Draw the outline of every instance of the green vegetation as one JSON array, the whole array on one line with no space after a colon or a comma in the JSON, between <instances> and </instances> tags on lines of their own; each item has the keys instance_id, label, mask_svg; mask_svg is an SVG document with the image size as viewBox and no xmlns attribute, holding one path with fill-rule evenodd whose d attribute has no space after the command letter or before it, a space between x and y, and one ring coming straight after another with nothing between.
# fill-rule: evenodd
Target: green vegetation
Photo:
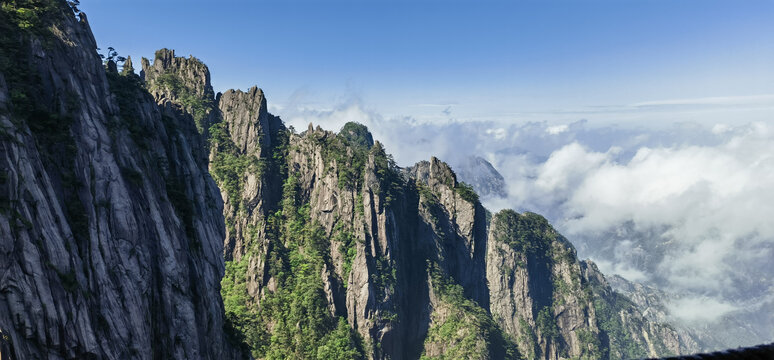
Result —
<instances>
[{"instance_id":1,"label":"green vegetation","mask_svg":"<svg viewBox=\"0 0 774 360\"><path fill-rule=\"evenodd\" d=\"M373 137L366 126L356 122L347 122L342 128L338 134L344 141L347 144L354 148L363 148L366 150L370 149L374 144Z\"/></svg>"},{"instance_id":2,"label":"green vegetation","mask_svg":"<svg viewBox=\"0 0 774 360\"><path fill-rule=\"evenodd\" d=\"M218 122L210 127L209 131L211 147L215 149L215 157L211 163L211 173L221 189L225 189L229 200L233 207L235 213L239 211L242 205L242 191L243 191L246 172L249 171L260 177L265 172L267 165L267 160L258 158L252 154L242 154L231 139L227 126L224 122Z\"/></svg>"},{"instance_id":3,"label":"green vegetation","mask_svg":"<svg viewBox=\"0 0 774 360\"><path fill-rule=\"evenodd\" d=\"M337 359L355 359L363 357L362 341L343 319L334 317L330 314L320 275L324 265L332 269L329 253L330 243L322 226L310 219L309 204L300 204L298 182L294 175L289 175L284 184L280 209L268 218L266 227L270 248L266 254L259 254L261 247L257 244L236 263L227 261L226 274L221 285L228 322L229 338L245 344L255 358L278 359L298 358ZM257 307L247 293L246 280L247 265L254 256L265 256L268 267L267 276L273 277L277 284L276 292L268 292ZM351 244L354 239L342 230L343 243Z\"/></svg>"},{"instance_id":4,"label":"green vegetation","mask_svg":"<svg viewBox=\"0 0 774 360\"><path fill-rule=\"evenodd\" d=\"M365 127L361 125L349 125L357 123L347 123L339 134L335 136L323 135L317 139L322 151L323 160L329 170L335 161L336 167L338 182L338 188L351 191L362 188L364 180L364 172L370 146L363 144L370 135Z\"/></svg>"},{"instance_id":5,"label":"green vegetation","mask_svg":"<svg viewBox=\"0 0 774 360\"><path fill-rule=\"evenodd\" d=\"M359 345L351 333L352 331L344 318L340 317L336 328L323 339L322 345L318 347L317 355L317 359L322 360L347 360L363 358L363 354L359 349Z\"/></svg>"},{"instance_id":6,"label":"green vegetation","mask_svg":"<svg viewBox=\"0 0 774 360\"><path fill-rule=\"evenodd\" d=\"M356 239L352 232L345 230L344 223L340 222L334 230L335 235L335 239L339 244L339 252L344 256L342 280L345 288L347 285L347 281L352 268L352 264L357 253L356 244Z\"/></svg>"},{"instance_id":7,"label":"green vegetation","mask_svg":"<svg viewBox=\"0 0 774 360\"><path fill-rule=\"evenodd\" d=\"M459 182L456 187L454 187L455 192L461 196L464 200L474 204L478 203L479 199L478 194L474 190L472 186L464 182Z\"/></svg>"},{"instance_id":8,"label":"green vegetation","mask_svg":"<svg viewBox=\"0 0 774 360\"><path fill-rule=\"evenodd\" d=\"M192 115L198 131L203 134L208 127L206 120L213 106L212 100L204 96L197 95L194 91L184 84L183 80L178 75L171 73L165 73L156 77L153 88L162 88L171 93L180 103L186 111Z\"/></svg>"},{"instance_id":9,"label":"green vegetation","mask_svg":"<svg viewBox=\"0 0 774 360\"><path fill-rule=\"evenodd\" d=\"M555 292L556 292L561 295L564 296L572 295L573 287L562 279L558 277L554 276L552 276L553 280L553 285Z\"/></svg>"},{"instance_id":10,"label":"green vegetation","mask_svg":"<svg viewBox=\"0 0 774 360\"><path fill-rule=\"evenodd\" d=\"M221 190L225 190L229 202L234 207L231 216L226 216L226 223L233 234L235 217L240 211L245 210L242 198L247 172L261 178L263 182L282 181L287 175L287 167L286 160L288 152L289 130L281 129L272 134L273 146L262 151L260 159L255 153L243 154L232 140L226 123L221 121L212 125L208 131L210 150L214 152L214 158L210 163L210 172Z\"/></svg>"},{"instance_id":11,"label":"green vegetation","mask_svg":"<svg viewBox=\"0 0 774 360\"><path fill-rule=\"evenodd\" d=\"M537 338L529 324L523 317L519 316L519 321L520 335L518 340L520 344L527 344L526 348L528 352L526 355L528 359L534 359L539 352L539 348L537 342Z\"/></svg>"},{"instance_id":12,"label":"green vegetation","mask_svg":"<svg viewBox=\"0 0 774 360\"><path fill-rule=\"evenodd\" d=\"M221 293L226 311L224 329L227 336L228 340L234 344L241 345L244 351L249 351L252 344L259 344L266 341L266 332L264 326L259 320L256 313L252 309L252 302L247 293L246 277L246 273L248 262L251 256L245 255L239 262L231 261L227 261L225 275L221 282Z\"/></svg>"},{"instance_id":13,"label":"green vegetation","mask_svg":"<svg viewBox=\"0 0 774 360\"><path fill-rule=\"evenodd\" d=\"M424 183L418 181L415 183L420 197L420 203L427 211L431 223L438 238L445 240L447 237L440 221L443 210L435 193Z\"/></svg>"},{"instance_id":14,"label":"green vegetation","mask_svg":"<svg viewBox=\"0 0 774 360\"><path fill-rule=\"evenodd\" d=\"M419 195L420 199L420 203L425 207L431 207L440 206L438 198L434 192L424 183L420 181L416 182L417 191Z\"/></svg>"},{"instance_id":15,"label":"green vegetation","mask_svg":"<svg viewBox=\"0 0 774 360\"><path fill-rule=\"evenodd\" d=\"M375 259L375 271L371 275L371 281L374 286L374 296L378 299L384 299L395 293L395 285L397 281L396 265L383 256L380 256Z\"/></svg>"},{"instance_id":16,"label":"green vegetation","mask_svg":"<svg viewBox=\"0 0 774 360\"><path fill-rule=\"evenodd\" d=\"M514 250L524 252L525 254L548 253L552 242L556 239L556 232L544 217L530 212L526 212L521 215L512 210L502 210L494 216L493 223L497 223L497 230L494 236L495 240L510 245Z\"/></svg>"},{"instance_id":17,"label":"green vegetation","mask_svg":"<svg viewBox=\"0 0 774 360\"><path fill-rule=\"evenodd\" d=\"M463 288L444 275L436 264L428 264L429 270L431 275L433 290L439 297L444 307L448 307L445 318L441 319L437 312L433 313L433 322L425 340L425 346L441 346L445 350L442 355L436 358L441 359L503 358L514 359L520 358L513 341L506 337L487 312L475 302L465 297ZM423 353L422 360L431 359L432 358Z\"/></svg>"},{"instance_id":18,"label":"green vegetation","mask_svg":"<svg viewBox=\"0 0 774 360\"><path fill-rule=\"evenodd\" d=\"M384 147L380 142L376 142L370 151L369 156L373 156L376 175L379 181L379 186L377 190L378 195L383 196L385 205L388 207L402 194L404 182L399 170L392 156L386 153Z\"/></svg>"},{"instance_id":19,"label":"green vegetation","mask_svg":"<svg viewBox=\"0 0 774 360\"><path fill-rule=\"evenodd\" d=\"M5 0L0 7L5 25L3 30L22 30L29 34L43 36L50 36L51 34L48 28L57 16L57 13L60 9L57 1L38 0ZM3 37L11 35L12 33L4 33Z\"/></svg>"},{"instance_id":20,"label":"green vegetation","mask_svg":"<svg viewBox=\"0 0 774 360\"><path fill-rule=\"evenodd\" d=\"M554 318L553 313L553 307L547 306L541 309L538 313L536 320L536 326L542 336L546 339L550 339L555 341L559 335L559 330Z\"/></svg>"},{"instance_id":21,"label":"green vegetation","mask_svg":"<svg viewBox=\"0 0 774 360\"><path fill-rule=\"evenodd\" d=\"M358 192L355 198L355 210L357 215L363 216L365 211L364 206L364 201L363 197L362 192Z\"/></svg>"},{"instance_id":22,"label":"green vegetation","mask_svg":"<svg viewBox=\"0 0 774 360\"><path fill-rule=\"evenodd\" d=\"M624 310L636 306L623 296L616 293L612 293L612 299L608 301L600 297L594 298L594 305L599 328L607 334L609 341L609 356L612 358L621 358L630 359L647 357L648 353L644 347L632 338L631 334L623 323L619 313Z\"/></svg>"},{"instance_id":23,"label":"green vegetation","mask_svg":"<svg viewBox=\"0 0 774 360\"><path fill-rule=\"evenodd\" d=\"M580 360L592 360L599 359L603 358L606 349L603 349L599 336L591 331L586 329L579 329L577 332L578 338L581 343L581 356L577 358Z\"/></svg>"}]
</instances>

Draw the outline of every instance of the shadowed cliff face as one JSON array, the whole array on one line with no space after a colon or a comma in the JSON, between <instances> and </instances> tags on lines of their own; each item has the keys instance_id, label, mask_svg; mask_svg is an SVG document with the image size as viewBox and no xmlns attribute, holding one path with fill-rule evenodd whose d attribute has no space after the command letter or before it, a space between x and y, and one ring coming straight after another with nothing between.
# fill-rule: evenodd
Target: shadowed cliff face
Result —
<instances>
[{"instance_id":1,"label":"shadowed cliff face","mask_svg":"<svg viewBox=\"0 0 774 360\"><path fill-rule=\"evenodd\" d=\"M21 1L3 8L0 21L2 46L0 76L0 308L1 356L22 359L93 358L116 359L185 358L231 358L223 337L223 308L218 290L223 271L222 251L224 228L219 190L207 172L206 158L197 147L204 143L191 118L179 109L160 108L136 76L105 72L84 14L77 20L64 2L53 1L31 4ZM19 22L15 16L21 11L31 11L37 16L31 24Z\"/></svg>"},{"instance_id":2,"label":"shadowed cliff face","mask_svg":"<svg viewBox=\"0 0 774 360\"><path fill-rule=\"evenodd\" d=\"M562 357L576 357L599 358L603 356L595 314L589 291L581 276L581 271L573 249L568 242L553 230L544 218L533 213L518 214L512 211L500 211L492 220L487 258L487 275L492 296L491 310L493 315L508 332L513 334L528 357L555 359Z\"/></svg>"}]
</instances>

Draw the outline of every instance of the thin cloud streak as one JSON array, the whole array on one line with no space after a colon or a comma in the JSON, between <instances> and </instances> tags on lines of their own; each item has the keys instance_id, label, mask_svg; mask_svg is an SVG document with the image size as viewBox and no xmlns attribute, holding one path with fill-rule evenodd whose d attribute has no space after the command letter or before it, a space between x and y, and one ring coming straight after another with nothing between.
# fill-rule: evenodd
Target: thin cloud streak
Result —
<instances>
[{"instance_id":1,"label":"thin cloud streak","mask_svg":"<svg viewBox=\"0 0 774 360\"><path fill-rule=\"evenodd\" d=\"M730 96L710 97L698 98L680 99L662 100L639 102L629 106L636 108L643 107L671 106L688 105L722 105L726 106L741 105L751 105L755 104L774 105L774 94L761 94L763 95L741 96Z\"/></svg>"}]
</instances>

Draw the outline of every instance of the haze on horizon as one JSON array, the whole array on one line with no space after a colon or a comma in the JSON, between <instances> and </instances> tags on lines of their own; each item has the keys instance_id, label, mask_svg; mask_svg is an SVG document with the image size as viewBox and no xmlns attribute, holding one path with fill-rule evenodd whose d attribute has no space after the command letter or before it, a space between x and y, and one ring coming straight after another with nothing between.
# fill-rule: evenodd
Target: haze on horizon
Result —
<instances>
[{"instance_id":1,"label":"haze on horizon","mask_svg":"<svg viewBox=\"0 0 774 360\"><path fill-rule=\"evenodd\" d=\"M85 1L81 4L101 47L113 46L123 55L152 57L157 48L175 48L178 56L193 54L209 66L215 91L259 85L266 92L271 111L300 130L310 122L335 131L348 121L363 122L404 167L434 155L454 165L469 155L485 157L504 175L509 189L507 199L484 199L490 210L508 207L542 213L578 247L580 257L592 257L605 272L653 284L682 296L671 308L675 316L683 321L711 323L736 312L760 313L759 336L774 341L774 320L766 309L774 309L774 230L768 214L774 214L774 23L774 2L768 1L551 1L545 2L335 1L248 2L158 1L117 2L102 0ZM668 254L650 255L662 243L674 244ZM637 253L653 259L645 265Z\"/></svg>"}]
</instances>

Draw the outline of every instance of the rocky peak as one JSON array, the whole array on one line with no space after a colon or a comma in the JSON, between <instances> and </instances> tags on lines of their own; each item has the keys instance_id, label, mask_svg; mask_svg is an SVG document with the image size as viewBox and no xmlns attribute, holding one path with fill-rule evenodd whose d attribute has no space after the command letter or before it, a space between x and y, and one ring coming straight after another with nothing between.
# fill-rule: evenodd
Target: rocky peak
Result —
<instances>
[{"instance_id":1,"label":"rocky peak","mask_svg":"<svg viewBox=\"0 0 774 360\"><path fill-rule=\"evenodd\" d=\"M598 358L602 355L602 347L598 340L599 332L590 299L583 290L580 267L575 257L575 250L558 235L543 217L532 213L519 214L511 210L504 210L495 214L491 222L487 260L487 277L490 288L492 313L504 329L516 339L521 352L529 358L556 359L565 357Z\"/></svg>"},{"instance_id":2,"label":"rocky peak","mask_svg":"<svg viewBox=\"0 0 774 360\"><path fill-rule=\"evenodd\" d=\"M272 140L270 136L269 114L267 110L267 103L263 91L254 85L246 92L239 90L229 90L219 96L218 107L221 113L221 117L237 149L243 154L255 154L260 155L261 148L267 148L272 146Z\"/></svg>"},{"instance_id":3,"label":"rocky peak","mask_svg":"<svg viewBox=\"0 0 774 360\"><path fill-rule=\"evenodd\" d=\"M147 83L152 84L160 80L159 77L166 74L170 74L178 76L184 85L194 96L211 98L215 96L211 85L210 78L210 73L208 67L198 59L192 56L187 58L181 57L176 57L174 50L164 48L157 51L152 65L146 58L142 58L142 75ZM171 99L175 98L181 94L169 94ZM163 88L159 88L159 92L164 94Z\"/></svg>"},{"instance_id":4,"label":"rocky peak","mask_svg":"<svg viewBox=\"0 0 774 360\"><path fill-rule=\"evenodd\" d=\"M146 57L141 59L142 67L141 76L144 80L150 93L154 96L157 103L171 110L189 114L194 120L199 133L206 134L209 126L213 121L214 93L210 81L210 73L206 65L192 55L188 58L176 57L174 50L162 49L156 52L152 65Z\"/></svg>"},{"instance_id":5,"label":"rocky peak","mask_svg":"<svg viewBox=\"0 0 774 360\"><path fill-rule=\"evenodd\" d=\"M127 56L125 61L123 65L122 74L123 75L134 74L135 69L134 68L132 62L131 56Z\"/></svg>"},{"instance_id":6,"label":"rocky peak","mask_svg":"<svg viewBox=\"0 0 774 360\"><path fill-rule=\"evenodd\" d=\"M430 161L421 161L411 167L405 169L405 172L412 178L426 185L434 190L441 186L445 186L451 188L455 188L457 185L457 179L455 174L449 165L435 157L431 157Z\"/></svg>"},{"instance_id":7,"label":"rocky peak","mask_svg":"<svg viewBox=\"0 0 774 360\"><path fill-rule=\"evenodd\" d=\"M470 184L479 195L484 198L492 196L503 198L507 197L506 186L503 176L495 169L493 165L483 158L478 156L471 156L454 165L454 168L459 180Z\"/></svg>"},{"instance_id":8,"label":"rocky peak","mask_svg":"<svg viewBox=\"0 0 774 360\"><path fill-rule=\"evenodd\" d=\"M347 122L342 128L338 135L345 139L348 144L354 147L364 147L368 149L374 146L374 141L371 133L365 125L355 122Z\"/></svg>"},{"instance_id":9,"label":"rocky peak","mask_svg":"<svg viewBox=\"0 0 774 360\"><path fill-rule=\"evenodd\" d=\"M261 89L233 90L219 96L215 108L207 67L195 58L177 58L172 50L160 49L153 62L141 60L147 91L135 75L107 71L92 50L97 47L86 27L75 24L69 11L59 39L26 41L14 57L0 51L0 67L12 61L45 82L34 91L5 67L0 72L0 126L0 275L0 359L11 353L20 358L191 358L228 359L242 355L237 348L249 348L254 358L483 358L518 358L515 341L522 356L545 359L607 357L638 357L671 352L680 341L668 327L648 323L625 298L615 294L595 268L578 262L572 246L537 214L498 213L488 233L485 212L473 190L458 181L450 166L434 157L406 170L403 177L391 157L362 124L349 123L337 134L312 126L299 136L266 111L266 99ZM37 111L16 113L10 91L23 91ZM205 139L210 140L209 167L191 156ZM60 101L60 94L70 95L74 101Z\"/></svg>"}]
</instances>

